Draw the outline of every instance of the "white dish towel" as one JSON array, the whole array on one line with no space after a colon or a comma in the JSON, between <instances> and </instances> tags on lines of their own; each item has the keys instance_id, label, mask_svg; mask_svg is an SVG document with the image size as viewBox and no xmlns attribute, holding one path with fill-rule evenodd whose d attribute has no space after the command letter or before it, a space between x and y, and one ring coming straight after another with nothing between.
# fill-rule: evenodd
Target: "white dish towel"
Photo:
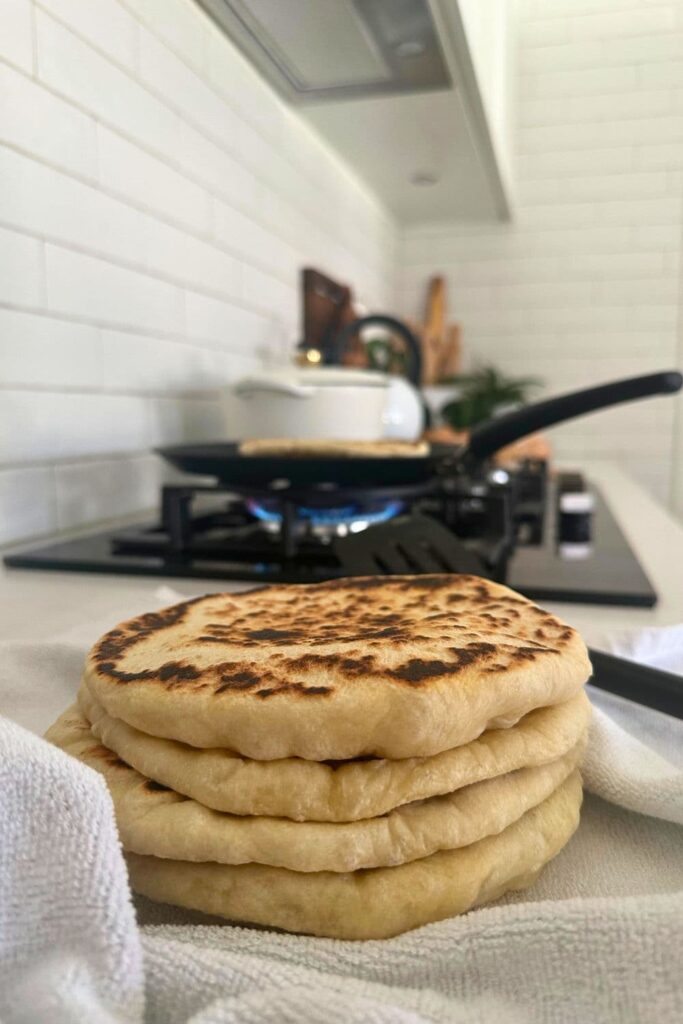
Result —
<instances>
[{"instance_id":1,"label":"white dish towel","mask_svg":"<svg viewBox=\"0 0 683 1024\"><path fill-rule=\"evenodd\" d=\"M596 708L584 773L588 794L578 834L529 892L511 896L492 906L382 942L339 942L222 925L192 923L200 918L139 900L135 923L108 793L99 776L7 719L0 719L0 1023L5 1024L148 1022L155 1024L361 1024L498 1024L623 1024L627 1022L667 1024L683 1020L683 723L594 690ZM82 647L65 643L50 645L5 644L0 647L0 711L34 729L46 727L74 694Z\"/></svg>"}]
</instances>

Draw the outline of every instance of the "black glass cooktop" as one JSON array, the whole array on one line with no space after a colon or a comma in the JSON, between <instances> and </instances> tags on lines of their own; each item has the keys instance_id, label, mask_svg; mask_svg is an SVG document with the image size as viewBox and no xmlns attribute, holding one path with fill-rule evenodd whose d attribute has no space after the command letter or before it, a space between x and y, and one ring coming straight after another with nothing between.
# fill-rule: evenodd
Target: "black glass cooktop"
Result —
<instances>
[{"instance_id":1,"label":"black glass cooktop","mask_svg":"<svg viewBox=\"0 0 683 1024\"><path fill-rule=\"evenodd\" d=\"M300 545L295 558L282 559L277 539L243 510L243 505L229 505L218 517L205 517L197 528L197 541L190 550L169 551L164 531L153 522L99 532L28 548L5 557L5 565L16 568L83 572L270 582L314 582L342 574L330 546L314 541ZM656 603L656 593L600 492L590 487L594 500L591 544L558 545L553 517L547 516L541 543L517 545L509 561L505 582L534 600L649 607Z\"/></svg>"},{"instance_id":2,"label":"black glass cooktop","mask_svg":"<svg viewBox=\"0 0 683 1024\"><path fill-rule=\"evenodd\" d=\"M598 488L590 486L594 501L591 545L558 545L552 530L547 530L542 544L518 547L512 557L506 582L510 586L533 599L540 601L560 601L614 605L653 607L657 601L656 592Z\"/></svg>"}]
</instances>

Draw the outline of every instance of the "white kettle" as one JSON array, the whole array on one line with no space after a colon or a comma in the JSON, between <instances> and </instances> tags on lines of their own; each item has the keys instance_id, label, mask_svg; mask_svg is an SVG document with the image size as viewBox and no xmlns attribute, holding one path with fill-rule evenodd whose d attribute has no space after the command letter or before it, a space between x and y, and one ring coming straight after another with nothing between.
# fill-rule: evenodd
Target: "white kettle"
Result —
<instances>
[{"instance_id":1,"label":"white kettle","mask_svg":"<svg viewBox=\"0 0 683 1024\"><path fill-rule=\"evenodd\" d=\"M332 366L310 368L289 366L256 373L241 380L223 393L224 422L228 437L237 439L254 438L334 439L375 441L385 439L416 440L424 427L424 407L416 388L403 378L374 371Z\"/></svg>"}]
</instances>

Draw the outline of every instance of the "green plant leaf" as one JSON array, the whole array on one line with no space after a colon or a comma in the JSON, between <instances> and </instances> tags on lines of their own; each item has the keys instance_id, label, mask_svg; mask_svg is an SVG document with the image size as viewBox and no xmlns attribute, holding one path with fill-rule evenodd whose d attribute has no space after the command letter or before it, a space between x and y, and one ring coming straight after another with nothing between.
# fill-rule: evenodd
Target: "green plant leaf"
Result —
<instances>
[{"instance_id":1,"label":"green plant leaf","mask_svg":"<svg viewBox=\"0 0 683 1024\"><path fill-rule=\"evenodd\" d=\"M504 405L523 404L528 401L530 392L542 386L542 381L537 378L515 378L507 377L493 366L484 366L476 369L473 373L444 379L441 383L447 383L457 387L459 394L445 403L440 410L442 416L447 423L456 429L463 429L492 418L499 407Z\"/></svg>"}]
</instances>

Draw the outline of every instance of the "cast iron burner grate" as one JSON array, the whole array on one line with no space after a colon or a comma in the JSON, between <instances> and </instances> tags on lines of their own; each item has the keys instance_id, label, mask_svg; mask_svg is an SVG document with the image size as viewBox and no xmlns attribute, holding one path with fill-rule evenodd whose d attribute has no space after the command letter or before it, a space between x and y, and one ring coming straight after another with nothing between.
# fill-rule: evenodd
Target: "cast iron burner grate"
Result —
<instances>
[{"instance_id":1,"label":"cast iron burner grate","mask_svg":"<svg viewBox=\"0 0 683 1024\"><path fill-rule=\"evenodd\" d=\"M268 487L237 488L242 493L235 497L235 487L226 485L167 485L162 488L161 520L159 524L117 532L112 537L112 550L115 555L161 556L174 559L176 563L197 558L252 563L257 573L278 573L286 567L307 566L312 573L318 564L323 578L344 573L330 546L333 538L359 532L376 523L385 522L432 494L434 486L426 484L387 488L360 488L321 486L292 487L284 481L276 481ZM223 494L226 499L218 506L215 500ZM212 507L201 506L209 498Z\"/></svg>"},{"instance_id":2,"label":"cast iron burner grate","mask_svg":"<svg viewBox=\"0 0 683 1024\"><path fill-rule=\"evenodd\" d=\"M592 538L581 560L566 559L562 550L556 486L547 482L542 467L530 465L514 475L495 469L480 478L458 474L404 487L362 488L323 484L294 487L287 480L264 481L262 486L239 487L226 481L163 487L160 519L38 544L4 556L6 565L17 568L270 583L316 582L348 575L351 547L344 553L341 545L358 541L365 557L369 548L383 559L376 532L386 527L370 525L341 539L335 531L335 515L353 505L388 516L401 506L400 517L387 518L387 526L415 532L398 538L410 564L421 528L418 517L427 517L452 534L454 543L483 561L484 572L538 601L568 601L652 607L657 597L606 503L595 488ZM268 525L253 512L255 507L266 508L274 518ZM358 544L352 557L361 565ZM311 516L301 515L301 509L311 510Z\"/></svg>"}]
</instances>

